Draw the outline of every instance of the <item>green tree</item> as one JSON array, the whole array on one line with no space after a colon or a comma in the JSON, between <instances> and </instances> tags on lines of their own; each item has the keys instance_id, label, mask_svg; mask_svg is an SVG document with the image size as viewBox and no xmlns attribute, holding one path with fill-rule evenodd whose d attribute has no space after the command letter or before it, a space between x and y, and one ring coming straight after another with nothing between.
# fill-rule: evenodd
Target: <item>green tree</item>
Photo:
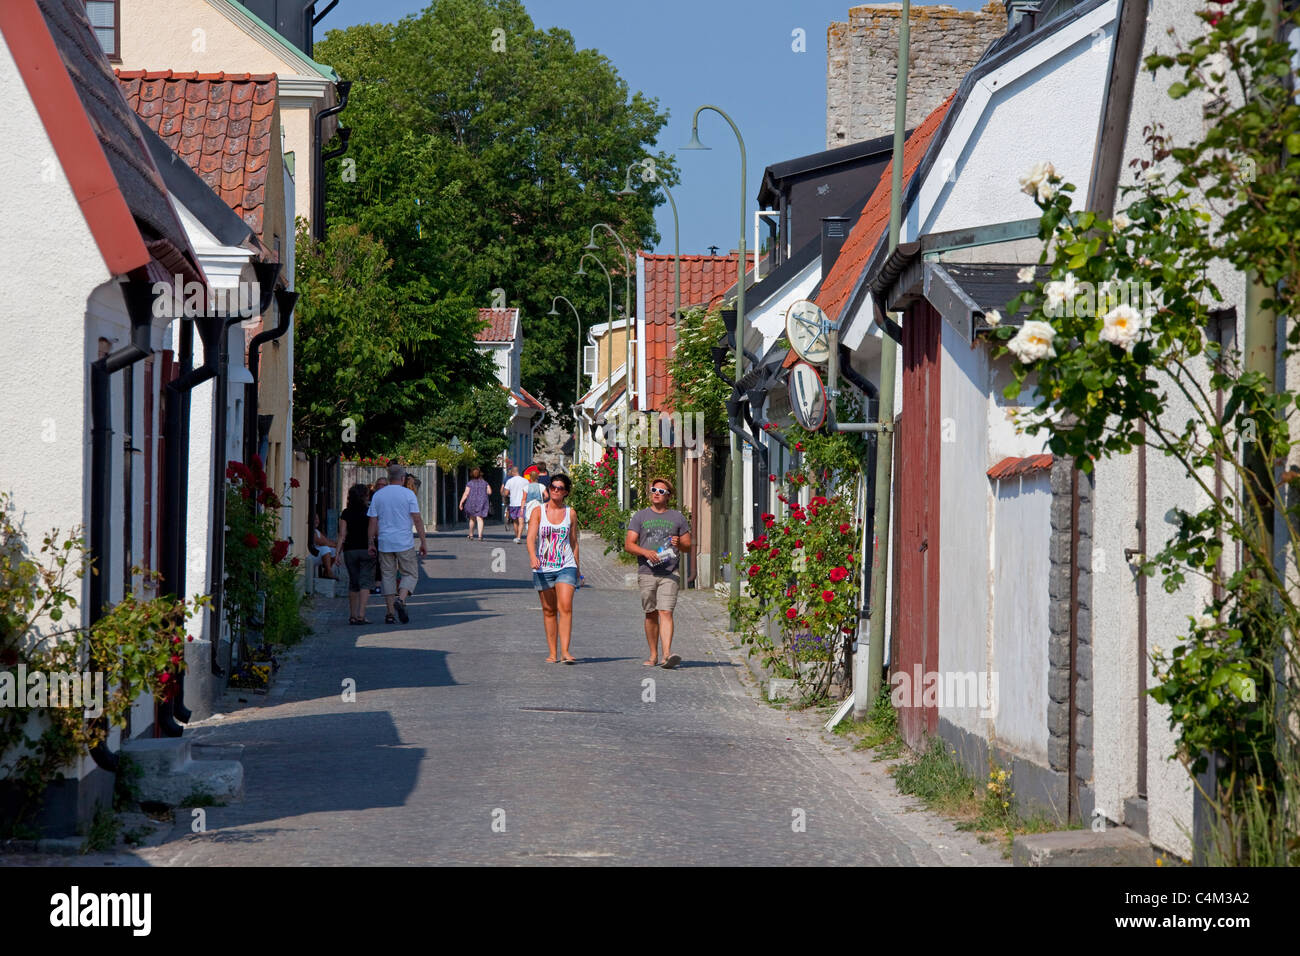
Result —
<instances>
[{"instance_id":1,"label":"green tree","mask_svg":"<svg viewBox=\"0 0 1300 956\"><path fill-rule=\"evenodd\" d=\"M365 234L356 224L336 223L323 243L314 242L300 221L296 260L296 286L301 295L296 311L294 408L295 432L317 453L332 455L345 450L367 455L387 452L402 439L410 422L424 420L437 411L461 400L471 383L491 376L491 361L476 349L473 337L479 325L476 310L464 296L449 296L429 303L393 280L394 265L382 241Z\"/></svg>"},{"instance_id":2,"label":"green tree","mask_svg":"<svg viewBox=\"0 0 1300 956\"><path fill-rule=\"evenodd\" d=\"M447 406L436 415L430 416L408 428L398 452L410 461L439 457L432 454L435 448L447 445L454 438L473 449L480 464L490 464L509 446L505 432L511 417L508 392L495 383L486 387L476 388L461 402Z\"/></svg>"},{"instance_id":3,"label":"green tree","mask_svg":"<svg viewBox=\"0 0 1300 956\"><path fill-rule=\"evenodd\" d=\"M593 223L610 222L631 250L657 241L652 209L663 197L651 184L640 184L640 196L618 199L627 166L651 154L664 181L674 183L672 162L650 149L666 120L654 100L630 91L609 61L595 50L577 50L567 30L537 30L518 0L442 0L392 26L365 25L332 32L316 48L318 57L355 82L343 121L353 130L348 155L355 163L355 181L345 181L331 168L330 216L354 222L384 244L394 260L389 280L402 296L425 302L466 296L479 306L490 306L492 289L504 288L508 303L522 308L526 331L522 370L524 388L567 406L573 382L578 332L570 316L548 317L552 294L568 294L584 319L605 320L604 278L576 279L573 274ZM623 262L612 240L598 239L609 251L601 256L613 271Z\"/></svg>"}]
</instances>

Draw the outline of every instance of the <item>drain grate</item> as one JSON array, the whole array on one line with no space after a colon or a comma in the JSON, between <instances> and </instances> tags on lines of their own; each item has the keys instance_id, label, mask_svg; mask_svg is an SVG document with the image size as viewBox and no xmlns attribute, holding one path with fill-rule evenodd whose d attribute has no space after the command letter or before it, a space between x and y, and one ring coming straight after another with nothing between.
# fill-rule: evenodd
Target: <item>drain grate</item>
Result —
<instances>
[{"instance_id":1,"label":"drain grate","mask_svg":"<svg viewBox=\"0 0 1300 956\"><path fill-rule=\"evenodd\" d=\"M621 711L575 708L549 707L521 707L521 711L555 713L594 714L621 714Z\"/></svg>"}]
</instances>

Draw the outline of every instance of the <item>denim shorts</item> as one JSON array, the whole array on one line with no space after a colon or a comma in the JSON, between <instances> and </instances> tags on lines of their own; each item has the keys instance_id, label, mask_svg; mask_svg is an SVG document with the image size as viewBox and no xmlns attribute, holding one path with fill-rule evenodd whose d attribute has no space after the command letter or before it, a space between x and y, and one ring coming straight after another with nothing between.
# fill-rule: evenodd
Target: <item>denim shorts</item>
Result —
<instances>
[{"instance_id":1,"label":"denim shorts","mask_svg":"<svg viewBox=\"0 0 1300 956\"><path fill-rule=\"evenodd\" d=\"M565 568L553 571L533 571L533 581L535 590L540 591L553 589L557 583L565 583L574 588L578 587L578 572L576 568Z\"/></svg>"}]
</instances>

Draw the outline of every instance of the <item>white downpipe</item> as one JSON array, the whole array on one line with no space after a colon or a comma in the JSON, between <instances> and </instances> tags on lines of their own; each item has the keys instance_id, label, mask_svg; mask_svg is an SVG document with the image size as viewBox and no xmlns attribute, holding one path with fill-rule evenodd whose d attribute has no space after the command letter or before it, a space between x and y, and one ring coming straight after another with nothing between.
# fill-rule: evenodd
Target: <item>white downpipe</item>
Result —
<instances>
[{"instance_id":1,"label":"white downpipe","mask_svg":"<svg viewBox=\"0 0 1300 956\"><path fill-rule=\"evenodd\" d=\"M760 217L769 216L780 216L779 210L757 210L754 215L754 241L753 245L754 255L754 282L756 283L761 280L760 265Z\"/></svg>"}]
</instances>

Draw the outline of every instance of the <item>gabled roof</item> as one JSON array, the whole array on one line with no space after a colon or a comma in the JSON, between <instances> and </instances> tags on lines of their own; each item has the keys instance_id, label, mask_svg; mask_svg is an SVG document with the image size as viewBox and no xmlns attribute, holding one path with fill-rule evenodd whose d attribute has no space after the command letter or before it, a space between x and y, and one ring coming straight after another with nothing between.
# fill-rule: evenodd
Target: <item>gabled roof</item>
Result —
<instances>
[{"instance_id":1,"label":"gabled roof","mask_svg":"<svg viewBox=\"0 0 1300 956\"><path fill-rule=\"evenodd\" d=\"M168 281L178 272L188 280L207 283L161 180L79 0L4 0L0 5L0 29L109 272L116 277L143 268L157 281Z\"/></svg>"},{"instance_id":2,"label":"gabled roof","mask_svg":"<svg viewBox=\"0 0 1300 956\"><path fill-rule=\"evenodd\" d=\"M299 49L265 21L243 4L232 0L207 0L211 4L225 12L233 20L245 19L262 32L266 43L287 60L301 65L306 73L316 73L328 80L337 81L339 77L332 67L321 64Z\"/></svg>"},{"instance_id":3,"label":"gabled roof","mask_svg":"<svg viewBox=\"0 0 1300 956\"><path fill-rule=\"evenodd\" d=\"M670 358L676 348L676 332L672 314L675 297L675 257L638 251L638 255L644 262L644 343L640 350L645 364L646 394L639 399L643 410L658 410L667 406L671 385L669 370ZM733 285L736 274L738 251L727 255L681 255L681 300L683 310L696 305L707 305Z\"/></svg>"},{"instance_id":4,"label":"gabled roof","mask_svg":"<svg viewBox=\"0 0 1300 956\"><path fill-rule=\"evenodd\" d=\"M475 341L479 343L513 343L518 335L519 308L496 309L488 308L478 308L478 319L487 324L476 333Z\"/></svg>"},{"instance_id":5,"label":"gabled roof","mask_svg":"<svg viewBox=\"0 0 1300 956\"><path fill-rule=\"evenodd\" d=\"M891 159L853 227L830 271L823 282L816 301L830 320L837 321L841 318L876 246L889 230L891 185L893 165ZM903 150L903 188L906 189L912 175L920 164L953 99L952 94L926 118L906 140Z\"/></svg>"},{"instance_id":6,"label":"gabled roof","mask_svg":"<svg viewBox=\"0 0 1300 956\"><path fill-rule=\"evenodd\" d=\"M856 164L878 153L887 152L892 149L892 134L794 158L770 165L765 169L757 199L759 206L771 205L779 199L778 184L787 178L805 176L846 165Z\"/></svg>"},{"instance_id":7,"label":"gabled roof","mask_svg":"<svg viewBox=\"0 0 1300 956\"><path fill-rule=\"evenodd\" d=\"M276 74L180 73L170 71L116 71L130 106L247 224L260 237L263 231L267 179L270 174L276 114L277 82Z\"/></svg>"}]
</instances>

